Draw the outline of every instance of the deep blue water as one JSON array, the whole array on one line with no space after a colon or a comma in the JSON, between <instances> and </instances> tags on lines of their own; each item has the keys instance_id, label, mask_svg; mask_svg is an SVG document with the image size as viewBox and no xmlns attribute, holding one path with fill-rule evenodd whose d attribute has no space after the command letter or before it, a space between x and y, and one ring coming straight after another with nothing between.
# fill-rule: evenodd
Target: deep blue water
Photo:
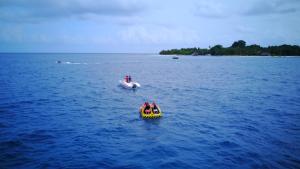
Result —
<instances>
[{"instance_id":1,"label":"deep blue water","mask_svg":"<svg viewBox=\"0 0 300 169\"><path fill-rule=\"evenodd\" d=\"M242 57L182 57L178 60L174 60L169 56L130 54L0 54L0 168L158 168L296 168L300 168L300 58ZM138 111L140 105L145 101L154 101L159 104L164 114L160 120L144 120L140 118ZM133 91L121 88L117 83L125 74L129 74L143 86L139 90ZM56 60L61 60L63 64L57 64Z\"/></svg>"}]
</instances>

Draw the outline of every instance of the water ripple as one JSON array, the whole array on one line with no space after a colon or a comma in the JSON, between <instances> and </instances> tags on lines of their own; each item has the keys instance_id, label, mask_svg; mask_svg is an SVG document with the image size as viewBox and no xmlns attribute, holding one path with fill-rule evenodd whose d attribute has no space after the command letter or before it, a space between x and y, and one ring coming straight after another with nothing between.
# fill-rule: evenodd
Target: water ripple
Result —
<instances>
[{"instance_id":1,"label":"water ripple","mask_svg":"<svg viewBox=\"0 0 300 169\"><path fill-rule=\"evenodd\" d=\"M181 57L177 62L170 58L154 55L104 54L0 54L0 168L194 168L299 168L300 164L300 101L300 69L300 60L296 58L286 58L274 59L270 57L259 58L225 57ZM139 107L146 101L156 101L164 113L161 119L143 120L139 114ZM132 91L121 88L118 82L125 74L129 74L143 86L139 90ZM63 64L57 64L56 60L61 60ZM144 66L150 64L150 69Z\"/></svg>"}]
</instances>

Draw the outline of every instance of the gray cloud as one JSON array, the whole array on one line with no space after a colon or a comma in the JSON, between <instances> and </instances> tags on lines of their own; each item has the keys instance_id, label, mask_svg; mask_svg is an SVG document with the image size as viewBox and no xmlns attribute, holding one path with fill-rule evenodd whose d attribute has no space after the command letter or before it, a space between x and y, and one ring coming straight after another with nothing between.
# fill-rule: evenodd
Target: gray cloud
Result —
<instances>
[{"instance_id":1,"label":"gray cloud","mask_svg":"<svg viewBox=\"0 0 300 169\"><path fill-rule=\"evenodd\" d=\"M136 0L111 0L107 1L103 0L30 0L32 1L24 0L0 0L0 20L4 21L17 22L33 22L37 21L39 22L46 18L58 18L75 17L79 17L87 15L112 16L118 16L125 17L134 15L144 10L145 6L141 3Z\"/></svg>"},{"instance_id":2,"label":"gray cloud","mask_svg":"<svg viewBox=\"0 0 300 169\"><path fill-rule=\"evenodd\" d=\"M298 0L274 0L270 1L260 1L256 3L242 14L250 16L260 15L279 14L283 14L292 13L296 12L300 10L300 1Z\"/></svg>"},{"instance_id":3,"label":"gray cloud","mask_svg":"<svg viewBox=\"0 0 300 169\"><path fill-rule=\"evenodd\" d=\"M200 0L195 3L195 15L198 16L208 18L223 18L237 16L257 16L277 14L280 15L286 14L293 13L300 11L300 0L251 0L245 1L229 0L224 3L224 1L216 0L206 1Z\"/></svg>"}]
</instances>

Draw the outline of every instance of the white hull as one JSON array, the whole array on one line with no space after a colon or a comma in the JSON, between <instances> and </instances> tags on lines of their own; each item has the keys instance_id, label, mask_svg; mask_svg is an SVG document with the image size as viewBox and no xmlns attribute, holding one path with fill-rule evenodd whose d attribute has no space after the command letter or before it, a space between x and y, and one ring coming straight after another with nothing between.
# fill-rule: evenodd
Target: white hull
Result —
<instances>
[{"instance_id":1,"label":"white hull","mask_svg":"<svg viewBox=\"0 0 300 169\"><path fill-rule=\"evenodd\" d=\"M128 83L123 80L121 80L119 81L121 86L128 89L135 89L140 87L140 84L136 82L132 82Z\"/></svg>"}]
</instances>

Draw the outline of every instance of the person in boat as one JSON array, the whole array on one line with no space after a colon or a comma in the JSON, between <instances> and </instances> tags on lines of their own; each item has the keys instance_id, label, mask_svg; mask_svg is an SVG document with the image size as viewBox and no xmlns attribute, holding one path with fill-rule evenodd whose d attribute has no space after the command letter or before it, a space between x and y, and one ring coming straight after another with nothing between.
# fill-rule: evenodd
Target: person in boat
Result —
<instances>
[{"instance_id":1,"label":"person in boat","mask_svg":"<svg viewBox=\"0 0 300 169\"><path fill-rule=\"evenodd\" d=\"M124 79L127 84L129 82L129 78L127 74Z\"/></svg>"},{"instance_id":2,"label":"person in boat","mask_svg":"<svg viewBox=\"0 0 300 169\"><path fill-rule=\"evenodd\" d=\"M158 108L155 102L153 102L152 105L153 112L154 114L158 114L159 112Z\"/></svg>"},{"instance_id":3,"label":"person in boat","mask_svg":"<svg viewBox=\"0 0 300 169\"><path fill-rule=\"evenodd\" d=\"M130 74L128 77L128 81L130 84L131 80L132 80Z\"/></svg>"},{"instance_id":4,"label":"person in boat","mask_svg":"<svg viewBox=\"0 0 300 169\"><path fill-rule=\"evenodd\" d=\"M144 113L146 114L150 114L151 110L151 107L149 103L147 102L145 102L144 105L145 109L144 107Z\"/></svg>"}]
</instances>

